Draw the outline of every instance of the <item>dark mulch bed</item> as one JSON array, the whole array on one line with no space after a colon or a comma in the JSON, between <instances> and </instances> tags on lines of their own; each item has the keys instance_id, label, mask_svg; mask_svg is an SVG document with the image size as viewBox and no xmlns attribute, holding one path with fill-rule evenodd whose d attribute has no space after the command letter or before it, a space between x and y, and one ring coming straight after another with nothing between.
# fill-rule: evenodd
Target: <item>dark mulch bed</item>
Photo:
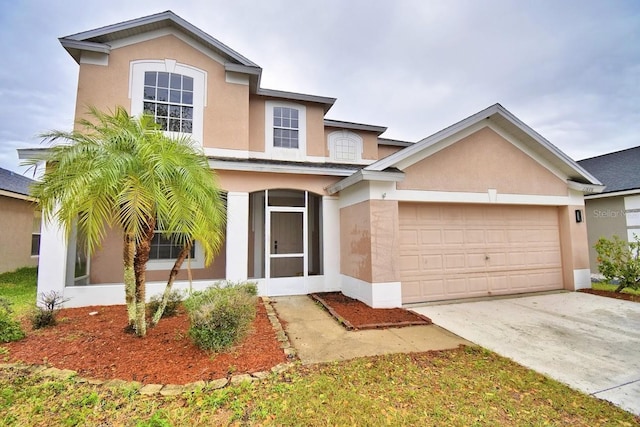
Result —
<instances>
[{"instance_id":1,"label":"dark mulch bed","mask_svg":"<svg viewBox=\"0 0 640 427\"><path fill-rule=\"evenodd\" d=\"M339 292L328 292L324 293L317 293L309 295L319 303L348 330L376 329L383 328L400 327L418 325L428 325L432 323L430 319L414 312L402 308L380 309L375 309L370 307L358 300L346 296Z\"/></svg>"},{"instance_id":2,"label":"dark mulch bed","mask_svg":"<svg viewBox=\"0 0 640 427\"><path fill-rule=\"evenodd\" d=\"M635 295L624 293L618 293L611 291L600 290L590 289L582 289L578 291L580 292L587 293L606 297L624 300L635 302L640 302L640 295Z\"/></svg>"}]
</instances>

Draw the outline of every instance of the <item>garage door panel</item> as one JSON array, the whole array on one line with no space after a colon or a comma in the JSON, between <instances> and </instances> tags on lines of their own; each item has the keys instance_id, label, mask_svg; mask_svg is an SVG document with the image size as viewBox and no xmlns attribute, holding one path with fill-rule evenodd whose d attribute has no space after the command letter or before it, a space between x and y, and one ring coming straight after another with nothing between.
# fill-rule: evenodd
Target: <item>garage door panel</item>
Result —
<instances>
[{"instance_id":1,"label":"garage door panel","mask_svg":"<svg viewBox=\"0 0 640 427\"><path fill-rule=\"evenodd\" d=\"M562 285L562 276L557 209L553 207L525 207L513 206L400 204L401 262L401 277L403 292L403 302L430 301L488 295L500 295L543 290L560 289Z\"/></svg>"}]
</instances>

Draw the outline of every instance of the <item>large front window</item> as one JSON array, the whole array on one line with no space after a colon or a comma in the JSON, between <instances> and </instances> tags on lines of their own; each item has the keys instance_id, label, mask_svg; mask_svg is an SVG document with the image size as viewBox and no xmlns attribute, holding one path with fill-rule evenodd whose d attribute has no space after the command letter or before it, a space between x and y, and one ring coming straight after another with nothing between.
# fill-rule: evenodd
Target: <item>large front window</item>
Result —
<instances>
[{"instance_id":1,"label":"large front window","mask_svg":"<svg viewBox=\"0 0 640 427\"><path fill-rule=\"evenodd\" d=\"M178 256L184 246L180 244L176 244L171 240L163 236L160 231L156 231L151 244L151 250L149 256L149 260L175 260ZM189 256L193 259L195 256L195 246L192 245Z\"/></svg>"},{"instance_id":2,"label":"large front window","mask_svg":"<svg viewBox=\"0 0 640 427\"><path fill-rule=\"evenodd\" d=\"M194 79L180 74L165 72L146 71L144 75L144 112L153 116L161 130L186 133L193 133L193 121Z\"/></svg>"},{"instance_id":3,"label":"large front window","mask_svg":"<svg viewBox=\"0 0 640 427\"><path fill-rule=\"evenodd\" d=\"M298 148L299 122L299 115L297 109L285 107L274 107L273 118L273 128L274 134L273 139L274 147L289 148Z\"/></svg>"}]
</instances>

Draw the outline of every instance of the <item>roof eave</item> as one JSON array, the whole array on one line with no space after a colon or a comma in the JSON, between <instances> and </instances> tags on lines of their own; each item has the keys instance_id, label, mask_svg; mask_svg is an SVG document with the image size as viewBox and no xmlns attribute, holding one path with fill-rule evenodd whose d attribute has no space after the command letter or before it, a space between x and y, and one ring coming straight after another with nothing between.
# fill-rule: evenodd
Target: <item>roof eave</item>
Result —
<instances>
[{"instance_id":1,"label":"roof eave","mask_svg":"<svg viewBox=\"0 0 640 427\"><path fill-rule=\"evenodd\" d=\"M327 97L291 92L270 89L258 88L255 94L262 96L289 100L315 103L324 105L323 106L325 113L332 107L336 100L336 98Z\"/></svg>"},{"instance_id":2,"label":"roof eave","mask_svg":"<svg viewBox=\"0 0 640 427\"><path fill-rule=\"evenodd\" d=\"M357 123L342 121L337 120L325 119L323 124L327 127L334 127L342 129L358 130L372 132L376 133L377 136L383 133L387 130L387 127L372 125Z\"/></svg>"},{"instance_id":3,"label":"roof eave","mask_svg":"<svg viewBox=\"0 0 640 427\"><path fill-rule=\"evenodd\" d=\"M403 180L405 175L404 172L388 171L373 171L362 169L354 173L350 176L336 183L331 185L326 188L327 192L332 195L337 193L362 181L399 182Z\"/></svg>"}]
</instances>

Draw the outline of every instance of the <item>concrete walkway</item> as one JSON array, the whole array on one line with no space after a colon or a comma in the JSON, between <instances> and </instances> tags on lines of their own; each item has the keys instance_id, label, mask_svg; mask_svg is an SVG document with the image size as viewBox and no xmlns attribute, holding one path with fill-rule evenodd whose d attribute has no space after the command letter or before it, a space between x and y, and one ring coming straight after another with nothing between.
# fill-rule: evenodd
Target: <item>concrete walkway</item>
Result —
<instances>
[{"instance_id":1,"label":"concrete walkway","mask_svg":"<svg viewBox=\"0 0 640 427\"><path fill-rule=\"evenodd\" d=\"M572 292L554 294L453 304L413 307L412 309L431 318L433 322L473 342L586 393L609 401L635 414L640 415L640 304L581 293Z\"/></svg>"},{"instance_id":2,"label":"concrete walkway","mask_svg":"<svg viewBox=\"0 0 640 427\"><path fill-rule=\"evenodd\" d=\"M347 331L323 309L318 306L307 296L287 296L285 297L272 297L273 306L282 320L286 322L285 329L301 361L306 364L335 361L367 356L394 353L420 352L455 348L461 344L469 345L473 344L438 326L434 325L375 330Z\"/></svg>"}]
</instances>

